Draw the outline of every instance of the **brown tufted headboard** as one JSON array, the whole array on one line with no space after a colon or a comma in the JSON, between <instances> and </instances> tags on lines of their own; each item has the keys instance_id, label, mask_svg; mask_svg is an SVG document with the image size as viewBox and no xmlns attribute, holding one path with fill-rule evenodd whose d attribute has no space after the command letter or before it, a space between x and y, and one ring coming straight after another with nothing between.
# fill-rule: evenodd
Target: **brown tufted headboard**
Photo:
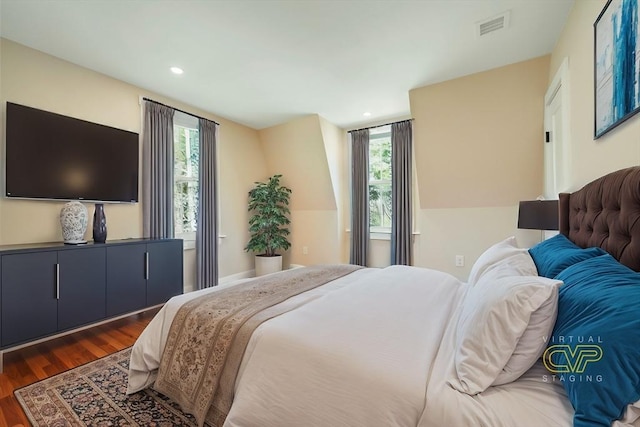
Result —
<instances>
[{"instance_id":1,"label":"brown tufted headboard","mask_svg":"<svg viewBox=\"0 0 640 427\"><path fill-rule=\"evenodd\" d=\"M640 271L640 167L632 167L611 173L593 181L574 193L560 193L559 198L559 231L580 247L601 247L625 265L636 271Z\"/></svg>"}]
</instances>

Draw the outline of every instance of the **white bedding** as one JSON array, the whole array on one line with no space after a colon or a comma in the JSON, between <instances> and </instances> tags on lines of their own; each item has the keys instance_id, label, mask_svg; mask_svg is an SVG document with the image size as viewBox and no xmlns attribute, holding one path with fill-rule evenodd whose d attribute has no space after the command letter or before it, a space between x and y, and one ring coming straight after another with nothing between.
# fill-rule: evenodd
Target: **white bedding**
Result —
<instances>
[{"instance_id":1,"label":"white bedding","mask_svg":"<svg viewBox=\"0 0 640 427\"><path fill-rule=\"evenodd\" d=\"M429 427L572 426L573 411L559 382L544 381L546 370L538 364L516 382L488 389L475 397L456 391L446 382L455 372L453 361L456 312L468 286L446 273L421 268L395 266L384 269L363 269L294 298L309 300L307 304L264 323L254 332L246 350L236 383L234 403L225 423L226 427L267 426L412 426ZM214 288L175 297L167 303L150 323L134 346L131 359L128 392L134 392L153 384L172 318L182 303L205 293L218 291Z\"/></svg>"},{"instance_id":2,"label":"white bedding","mask_svg":"<svg viewBox=\"0 0 640 427\"><path fill-rule=\"evenodd\" d=\"M251 279L243 279L222 285L180 295L173 297L164 305L138 338L132 349L127 393L133 393L152 385L155 380L160 361L166 342L172 320L181 306L185 303L206 294L214 293L229 286L233 286ZM350 284L362 277L372 273L376 270L363 269L332 282L292 298L302 300L312 300L334 290Z\"/></svg>"},{"instance_id":3,"label":"white bedding","mask_svg":"<svg viewBox=\"0 0 640 427\"><path fill-rule=\"evenodd\" d=\"M245 356L244 367L236 383L236 396L225 426L416 426L424 408L426 384L445 328L453 311L466 288L452 276L429 270L393 267L371 273L365 279L333 292L302 307L272 320L256 331Z\"/></svg>"}]
</instances>

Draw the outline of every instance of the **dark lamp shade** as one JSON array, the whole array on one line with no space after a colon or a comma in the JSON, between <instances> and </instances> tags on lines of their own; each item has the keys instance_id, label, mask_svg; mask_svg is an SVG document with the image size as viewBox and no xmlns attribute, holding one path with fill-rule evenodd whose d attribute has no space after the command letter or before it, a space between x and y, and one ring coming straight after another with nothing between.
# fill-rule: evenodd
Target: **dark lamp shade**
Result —
<instances>
[{"instance_id":1,"label":"dark lamp shade","mask_svg":"<svg viewBox=\"0 0 640 427\"><path fill-rule=\"evenodd\" d=\"M533 201L523 201L519 202L518 224L519 229L554 230L559 230L559 219L558 200L535 200Z\"/></svg>"}]
</instances>

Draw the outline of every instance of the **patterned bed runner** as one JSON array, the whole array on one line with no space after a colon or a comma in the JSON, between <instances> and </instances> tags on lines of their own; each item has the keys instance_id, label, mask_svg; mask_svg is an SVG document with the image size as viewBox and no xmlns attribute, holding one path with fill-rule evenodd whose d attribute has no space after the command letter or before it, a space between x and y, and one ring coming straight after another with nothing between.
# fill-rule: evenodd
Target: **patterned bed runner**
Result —
<instances>
[{"instance_id":1,"label":"patterned bed runner","mask_svg":"<svg viewBox=\"0 0 640 427\"><path fill-rule=\"evenodd\" d=\"M177 402L185 412L193 414L201 427L206 420L215 427L221 426L231 407L235 379L247 344L254 330L264 321L291 310L300 305L285 300L344 276L363 267L348 265L330 265L299 268L267 276L226 288L186 303L180 308L172 323L154 387L158 391Z\"/></svg>"}]
</instances>

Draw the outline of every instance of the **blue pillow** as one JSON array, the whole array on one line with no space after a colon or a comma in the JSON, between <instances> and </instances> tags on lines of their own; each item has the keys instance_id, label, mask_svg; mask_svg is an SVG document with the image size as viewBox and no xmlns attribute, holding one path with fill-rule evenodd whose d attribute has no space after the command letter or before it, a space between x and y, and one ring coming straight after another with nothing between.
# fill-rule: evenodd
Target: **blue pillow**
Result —
<instances>
[{"instance_id":1,"label":"blue pillow","mask_svg":"<svg viewBox=\"0 0 640 427\"><path fill-rule=\"evenodd\" d=\"M604 250L600 248L594 247L583 249L579 247L562 234L559 234L546 240L529 249L529 252L535 263L539 276L555 279L557 275L566 268L574 264L587 259L606 254Z\"/></svg>"},{"instance_id":2,"label":"blue pillow","mask_svg":"<svg viewBox=\"0 0 640 427\"><path fill-rule=\"evenodd\" d=\"M556 278L564 282L559 291L558 315L554 331L545 355L545 364L555 375L554 380L561 380L575 411L574 427L610 426L612 421L623 417L626 405L640 400L640 274L624 266L607 254L578 263L565 269ZM586 357L580 365L576 363L582 355ZM552 348L558 349L547 359L548 354ZM587 345L580 349L578 344Z\"/></svg>"}]
</instances>

